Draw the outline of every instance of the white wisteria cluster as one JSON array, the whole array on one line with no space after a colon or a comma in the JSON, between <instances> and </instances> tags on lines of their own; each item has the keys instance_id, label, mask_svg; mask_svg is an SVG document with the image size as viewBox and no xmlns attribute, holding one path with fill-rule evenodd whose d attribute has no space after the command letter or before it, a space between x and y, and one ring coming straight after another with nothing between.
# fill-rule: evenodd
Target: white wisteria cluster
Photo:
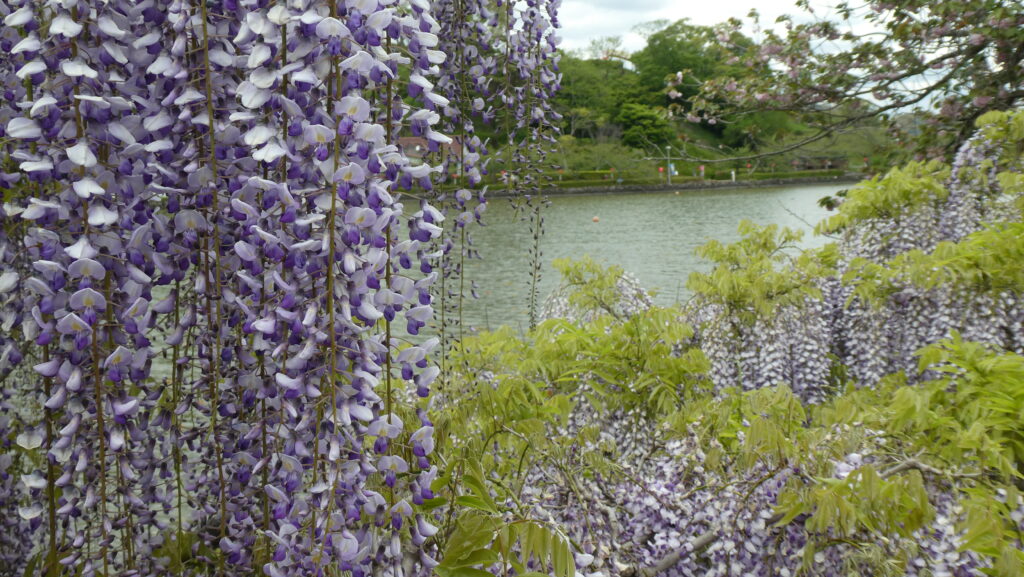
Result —
<instances>
[{"instance_id":1,"label":"white wisteria cluster","mask_svg":"<svg viewBox=\"0 0 1024 577\"><path fill-rule=\"evenodd\" d=\"M611 302L603 304L608 308L582 307L574 305L569 298L573 288L563 283L546 297L539 315L539 320L554 319L565 319L577 324L586 324L592 322L600 315L611 314L617 318L624 319L649 309L653 302L651 296L631 273L625 271L615 280L614 293Z\"/></svg>"},{"instance_id":2,"label":"white wisteria cluster","mask_svg":"<svg viewBox=\"0 0 1024 577\"><path fill-rule=\"evenodd\" d=\"M751 325L732 318L718 305L703 306L700 311L691 314L689 319L701 328L697 336L700 346L711 362L711 379L718 388L733 387L750 390L782 384L786 384L804 400L810 402L820 402L828 393L831 363L828 354L833 330L826 313L827 302L809 297L802 305L779 307L774 316L766 319L759 318Z\"/></svg>"},{"instance_id":3,"label":"white wisteria cluster","mask_svg":"<svg viewBox=\"0 0 1024 577\"><path fill-rule=\"evenodd\" d=\"M970 340L990 343L1012 351L1021 352L1024 336L1024 296L1011 291L987 292L971 287L940 287L929 289L917 287L908 279L882 303L870 303L854 295L851 282L826 294L827 306L838 313L831 321L834 328L833 352L857 384L871 385L884 375L901 370L916 375L914 352L949 335L954 329ZM995 175L1002 170L1021 170L1019 165L1007 164L1004 144L993 141L979 133L966 143L955 157L950 175L943 188L929 199L899 207L889 217L869 219L845 230L839 245L841 257L837 273L841 277L860 259L880 263L912 250L931 252L940 241L958 241L988 225L1015 218L1017 194L1003 189Z\"/></svg>"},{"instance_id":4,"label":"white wisteria cluster","mask_svg":"<svg viewBox=\"0 0 1024 577\"><path fill-rule=\"evenodd\" d=\"M735 310L698 299L688 307L689 320L698 330L698 338L712 365L711 377L716 386L752 389L786 383L805 401L818 402L831 394L830 387L843 386L832 369L842 367L842 377L860 386L872 386L885 375L903 370L913 379L917 373L915 352L958 331L970 340L991 343L1011 351L1024 351L1024 296L1012 291L987 292L973 287L940 286L926 289L906 279L889 288L881 303L856 293L867 281L856 274L866 262L881 265L910 251L931 252L939 242L961 240L968 234L1015 216L1017 194L1003 190L996 175L999 170L1020 170L1020 166L1008 166L1002 146L979 134L962 147L945 182L921 178L919 182L891 182L894 196L904 193L899 187L932 186L912 202L894 200L884 215L862 219L843 229L837 243L839 256L835 272L814 280L820 295L803 298L801 303L775 305L770 314L753 314L752 310ZM941 170L928 166L922 171Z\"/></svg>"}]
</instances>

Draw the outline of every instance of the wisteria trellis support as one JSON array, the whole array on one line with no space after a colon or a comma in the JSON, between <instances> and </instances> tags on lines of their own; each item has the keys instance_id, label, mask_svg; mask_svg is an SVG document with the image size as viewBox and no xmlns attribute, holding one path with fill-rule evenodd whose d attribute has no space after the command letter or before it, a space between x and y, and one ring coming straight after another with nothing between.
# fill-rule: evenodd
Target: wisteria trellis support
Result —
<instances>
[{"instance_id":1,"label":"wisteria trellis support","mask_svg":"<svg viewBox=\"0 0 1024 577\"><path fill-rule=\"evenodd\" d=\"M34 406L47 404L41 430L31 421L19 437L25 455L47 451L47 483L19 484L19 503L43 487L55 497L45 508L21 508L26 527L38 527L48 517L42 565L54 573L67 566L89 574L166 571L187 574L211 564L228 573L262 568L267 574L332 570L402 572L403 540L420 548L433 529L409 504L430 496L432 429L425 415L411 437L374 387L390 388L392 362L402 363L401 377L425 394L438 372L427 364L428 345L399 347L390 328L400 312L414 329L429 321L432 301L426 243L441 234L441 216L423 193L420 210L406 217L395 184L430 191L435 169L411 164L393 138L413 122L433 125L456 102L420 85L402 100L397 79L401 66L422 78L438 75L447 55L436 48L438 25L427 2L220 1L127 3L65 0L48 2L11 2L3 7L3 144L12 159L3 167L5 232L21 231L4 261L4 282L20 295L11 308L18 334L4 342L4 374L25 357L56 387L42 398L29 379L10 393ZM151 373L156 358L169 356L170 370L163 383ZM401 273L419 261L426 278Z\"/></svg>"}]
</instances>

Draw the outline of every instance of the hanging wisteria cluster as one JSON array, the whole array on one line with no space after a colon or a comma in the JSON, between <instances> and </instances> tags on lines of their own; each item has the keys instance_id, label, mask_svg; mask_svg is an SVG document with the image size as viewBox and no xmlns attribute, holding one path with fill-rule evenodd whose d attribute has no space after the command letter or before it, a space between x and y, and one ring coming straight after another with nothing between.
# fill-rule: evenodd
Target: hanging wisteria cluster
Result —
<instances>
[{"instance_id":1,"label":"hanging wisteria cluster","mask_svg":"<svg viewBox=\"0 0 1024 577\"><path fill-rule=\"evenodd\" d=\"M705 305L694 311L688 319L703 327L699 335L702 350L708 355L712 367L711 376L718 388L734 386L747 390L757 389L787 383L804 401L817 402L826 397L831 364L826 350L834 332L825 312L829 302L818 299L808 298L799 305L780 306L771 318L758 318L751 325L738 320L717 305Z\"/></svg>"},{"instance_id":2,"label":"hanging wisteria cluster","mask_svg":"<svg viewBox=\"0 0 1024 577\"><path fill-rule=\"evenodd\" d=\"M255 574L278 575L400 575L435 564L427 540L437 529L413 507L431 496L433 429L428 416L398 402L407 387L425 398L439 372L429 361L434 340L407 342L431 321L437 297L435 244L443 238L445 215L462 227L482 213L485 144L474 134L474 122L493 120L500 108L515 124L543 134L552 119L541 102L558 85L553 72L557 2L538 1L523 9L504 4L381 0L148 0L135 3L100 0L15 0L1 5L0 183L4 193L0 247L0 439L1 575L19 574L30 561L49 575ZM439 151L460 135L459 190L444 182L451 163ZM421 162L400 140L405 136L425 137L430 153ZM479 40L461 44L452 30ZM516 72L513 83L497 73Z\"/></svg>"},{"instance_id":3,"label":"hanging wisteria cluster","mask_svg":"<svg viewBox=\"0 0 1024 577\"><path fill-rule=\"evenodd\" d=\"M568 478L551 466L541 466L532 471L523 496L533 505L535 516L562 525L582 548L576 557L578 573L594 577L613 574L628 577L678 576L683 577L745 575L808 575L827 577L873 573L876 560L861 553L879 542L869 533L844 536L819 533L805 525L809 515L803 514L780 524L779 499L789 483L801 483L806 474L798 466L766 457L749 468L736 461L725 465L709 456L707 450L721 450L721 444L703 442L695 432L660 446L660 439L645 429L642 414L595 410L584 398L589 391L581 391L579 404L570 419L571 430L598 424L602 432L600 441L575 448L576 459L585 451L615 449L616 468L606 474ZM927 485L927 497L936 513L929 523L905 537L892 535L880 546L894 561L893 574L940 574L958 577L974 575L988 563L974 552L961 550L965 535L955 526L963 520L963 508L956 502L956 490L939 479ZM876 456L886 448L869 442L856 451L826 463L826 476L840 481L866 466L879 466ZM832 431L837 438L850 435L849 426Z\"/></svg>"},{"instance_id":4,"label":"hanging wisteria cluster","mask_svg":"<svg viewBox=\"0 0 1024 577\"><path fill-rule=\"evenodd\" d=\"M916 375L916 351L957 331L970 340L991 343L1009 351L1024 352L1024 296L1016 292L965 286L923 287L909 279L887 287L884 302L872 302L854 295L857 280L840 284L833 282L825 297L827 306L838 314L830 322L833 327L832 352L840 363L849 368L851 378L860 385L874 385L883 375L903 370L909 375ZM1015 217L1019 192L1003 188L997 176L1000 171L1021 171L1020 158L1006 153L1007 143L994 140L979 132L966 143L956 155L948 177L943 183L941 171L936 173L938 186L919 201L894 206L891 214L864 219L845 229L839 247L838 275L856 279L864 261L880 264L911 251L932 252L939 242L956 242L992 223L1004 222ZM915 187L916 182L896 182L894 178L889 186Z\"/></svg>"},{"instance_id":5,"label":"hanging wisteria cluster","mask_svg":"<svg viewBox=\"0 0 1024 577\"><path fill-rule=\"evenodd\" d=\"M551 99L559 87L558 60L558 1L516 2L477 0L436 0L431 7L439 24L437 49L447 55L435 79L417 73L409 77L410 95L428 90L445 98L449 104L444 109L425 114L410 123L410 136L422 139L422 146L438 161L436 179L439 190L432 203L449 222L432 244L439 274L435 292L439 295L437 325L443 350L447 351L464 333L461 317L463 299L476 296L476 282L462 274L467 259L482 258L474 246L469 224L482 222L487 206L488 185L483 180L495 170L489 167L496 154L503 168L496 189L519 207L541 191L537 176L544 172L546 155L553 149L560 117L552 108ZM441 367L445 367L446 355L441 355ZM427 119L437 130L427 128ZM493 140L482 133L496 134Z\"/></svg>"},{"instance_id":6,"label":"hanging wisteria cluster","mask_svg":"<svg viewBox=\"0 0 1024 577\"><path fill-rule=\"evenodd\" d=\"M719 388L734 386L750 390L786 382L804 401L819 402L847 380L861 386L872 386L885 375L903 370L914 379L917 363L915 352L958 331L970 340L992 343L1011 351L1024 351L1024 302L1020 293L951 286L922 287L907 277L878 289L879 298L866 298L862 290L876 280L861 274L867 265L885 266L890 260L913 251L932 252L940 242L956 242L990 223L1005 221L1014 215L1017 193L1003 189L996 175L1003 170L1020 170L1020 166L1009 165L1004 146L979 133L963 146L949 172L939 165L919 165L860 186L889 195L869 214L842 228L837 244L838 259L832 271L812 279L818 293L772 307L771 314L753 314L752 308L730 308L699 296L690 306L690 322L701 328L699 339L712 364L711 378ZM837 375L832 368L843 367L844 375Z\"/></svg>"}]
</instances>

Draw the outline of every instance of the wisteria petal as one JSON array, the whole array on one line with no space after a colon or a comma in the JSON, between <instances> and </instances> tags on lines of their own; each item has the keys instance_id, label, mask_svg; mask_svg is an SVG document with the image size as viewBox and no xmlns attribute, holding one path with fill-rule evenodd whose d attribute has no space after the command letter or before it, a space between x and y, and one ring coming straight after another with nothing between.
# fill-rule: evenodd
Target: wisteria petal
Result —
<instances>
[{"instance_id":1,"label":"wisteria petal","mask_svg":"<svg viewBox=\"0 0 1024 577\"><path fill-rule=\"evenodd\" d=\"M74 259L89 259L94 258L98 253L97 249L93 248L86 237L82 237L72 245L65 248L64 250L67 255Z\"/></svg>"},{"instance_id":2,"label":"wisteria petal","mask_svg":"<svg viewBox=\"0 0 1024 577\"><path fill-rule=\"evenodd\" d=\"M0 296L10 291L18 285L19 275L16 271L4 271L0 276Z\"/></svg>"},{"instance_id":3,"label":"wisteria petal","mask_svg":"<svg viewBox=\"0 0 1024 577\"><path fill-rule=\"evenodd\" d=\"M75 182L72 186L77 196L84 199L88 199L93 196L97 196L105 194L104 188L98 184L94 179L86 178Z\"/></svg>"},{"instance_id":4,"label":"wisteria petal","mask_svg":"<svg viewBox=\"0 0 1024 577\"><path fill-rule=\"evenodd\" d=\"M96 79L98 76L98 72L80 59L72 60L61 62L61 72L69 77L73 78L84 77L90 79Z\"/></svg>"},{"instance_id":5,"label":"wisteria petal","mask_svg":"<svg viewBox=\"0 0 1024 577\"><path fill-rule=\"evenodd\" d=\"M57 324L57 330L62 334L74 334L90 330L90 326L86 323L74 313L70 313L61 318Z\"/></svg>"},{"instance_id":6,"label":"wisteria petal","mask_svg":"<svg viewBox=\"0 0 1024 577\"><path fill-rule=\"evenodd\" d=\"M351 33L347 26L337 19L332 17L328 17L320 20L315 29L317 36L322 39L333 37L341 38L346 37L350 37Z\"/></svg>"},{"instance_id":7,"label":"wisteria petal","mask_svg":"<svg viewBox=\"0 0 1024 577\"><path fill-rule=\"evenodd\" d=\"M88 214L88 222L91 226L98 227L104 227L116 223L118 218L118 213L100 204L96 204L90 206Z\"/></svg>"},{"instance_id":8,"label":"wisteria petal","mask_svg":"<svg viewBox=\"0 0 1024 577\"><path fill-rule=\"evenodd\" d=\"M17 117L10 120L7 125L6 130L7 136L18 139L34 139L42 136L42 130L37 122L29 118Z\"/></svg>"},{"instance_id":9,"label":"wisteria petal","mask_svg":"<svg viewBox=\"0 0 1024 577\"><path fill-rule=\"evenodd\" d=\"M106 305L106 301L102 294L91 288L84 288L75 292L71 297L70 301L71 307L75 310L81 310L89 308L101 310L105 309Z\"/></svg>"},{"instance_id":10,"label":"wisteria petal","mask_svg":"<svg viewBox=\"0 0 1024 577\"><path fill-rule=\"evenodd\" d=\"M68 273L74 277L86 277L98 280L103 279L106 273L105 269L99 262L89 258L81 258L71 263L67 268Z\"/></svg>"},{"instance_id":11,"label":"wisteria petal","mask_svg":"<svg viewBox=\"0 0 1024 577\"><path fill-rule=\"evenodd\" d=\"M86 168L90 168L96 165L97 159L89 146L86 142L79 142L79 143L67 149L68 158L75 164Z\"/></svg>"}]
</instances>

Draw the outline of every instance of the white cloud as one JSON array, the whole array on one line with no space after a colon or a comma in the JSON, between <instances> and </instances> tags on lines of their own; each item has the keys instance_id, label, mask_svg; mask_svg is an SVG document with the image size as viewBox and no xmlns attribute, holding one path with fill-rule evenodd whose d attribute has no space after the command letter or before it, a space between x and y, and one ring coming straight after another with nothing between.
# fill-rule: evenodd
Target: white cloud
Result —
<instances>
[{"instance_id":1,"label":"white cloud","mask_svg":"<svg viewBox=\"0 0 1024 577\"><path fill-rule=\"evenodd\" d=\"M674 21L685 18L698 25L712 25L724 22L733 16L744 20L751 9L756 8L759 13L762 26L770 26L779 15L789 14L795 17L805 15L795 4L794 0L711 0L699 3L674 0L564 0L559 16L562 26L560 33L563 39L562 46L565 50L585 49L593 39L611 36L621 36L625 51L637 51L645 45L644 39L631 30L636 25L660 19ZM826 14L829 2L823 3L819 1L814 4L820 6L819 15Z\"/></svg>"}]
</instances>

